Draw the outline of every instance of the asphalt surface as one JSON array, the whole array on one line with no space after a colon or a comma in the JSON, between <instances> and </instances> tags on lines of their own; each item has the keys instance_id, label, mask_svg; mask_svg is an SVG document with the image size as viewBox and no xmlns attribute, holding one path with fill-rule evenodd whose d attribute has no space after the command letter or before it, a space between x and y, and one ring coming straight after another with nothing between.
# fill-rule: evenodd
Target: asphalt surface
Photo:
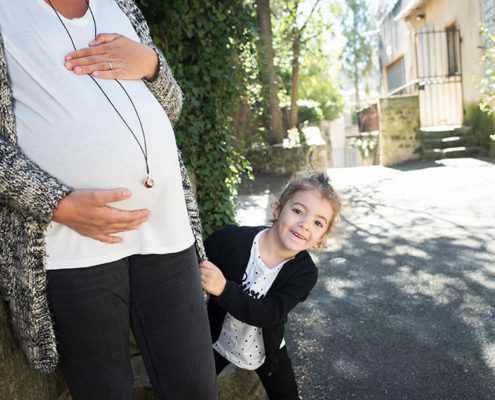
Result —
<instances>
[{"instance_id":1,"label":"asphalt surface","mask_svg":"<svg viewBox=\"0 0 495 400\"><path fill-rule=\"evenodd\" d=\"M364 167L328 170L329 174L344 200L343 212L336 235L319 255L319 280L310 297L290 314L286 341L293 360L302 398L306 400L336 399L383 400L495 400L495 160L459 159L440 162L412 162L396 168ZM255 182L240 188L238 222L251 225L266 223L271 216L270 205L286 179L272 176L258 176Z\"/></svg>"}]
</instances>

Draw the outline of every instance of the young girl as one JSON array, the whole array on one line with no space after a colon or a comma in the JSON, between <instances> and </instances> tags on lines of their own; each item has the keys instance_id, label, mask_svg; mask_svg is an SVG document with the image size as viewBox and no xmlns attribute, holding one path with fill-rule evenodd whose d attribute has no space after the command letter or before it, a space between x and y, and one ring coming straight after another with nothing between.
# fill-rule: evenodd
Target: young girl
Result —
<instances>
[{"instance_id":1,"label":"young girl","mask_svg":"<svg viewBox=\"0 0 495 400\"><path fill-rule=\"evenodd\" d=\"M201 281L204 289L212 295L208 307L217 375L230 363L242 368L256 371L270 399L299 399L296 381L283 336L288 313L300 302L304 301L317 281L317 269L307 250L321 246L333 226L340 209L340 200L325 174L297 175L286 187L275 205L274 222L271 227L244 227L228 226L212 234L205 242L207 255L210 261L203 261L200 266Z\"/></svg>"}]
</instances>

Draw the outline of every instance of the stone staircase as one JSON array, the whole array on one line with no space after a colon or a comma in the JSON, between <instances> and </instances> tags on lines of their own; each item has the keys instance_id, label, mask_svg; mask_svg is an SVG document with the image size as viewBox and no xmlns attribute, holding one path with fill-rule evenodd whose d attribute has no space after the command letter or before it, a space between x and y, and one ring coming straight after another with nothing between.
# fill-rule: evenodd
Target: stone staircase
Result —
<instances>
[{"instance_id":1,"label":"stone staircase","mask_svg":"<svg viewBox=\"0 0 495 400\"><path fill-rule=\"evenodd\" d=\"M473 132L472 128L467 126L439 126L437 127L424 127L420 129L421 151L423 158L428 159L456 158L471 157L479 155L480 151L480 137L478 133Z\"/></svg>"}]
</instances>

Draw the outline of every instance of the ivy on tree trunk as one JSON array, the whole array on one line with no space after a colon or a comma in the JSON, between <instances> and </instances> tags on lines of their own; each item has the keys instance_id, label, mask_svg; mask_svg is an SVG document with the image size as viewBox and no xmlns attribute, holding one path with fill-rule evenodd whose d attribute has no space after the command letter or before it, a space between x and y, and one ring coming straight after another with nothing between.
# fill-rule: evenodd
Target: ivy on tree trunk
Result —
<instances>
[{"instance_id":1,"label":"ivy on tree trunk","mask_svg":"<svg viewBox=\"0 0 495 400\"><path fill-rule=\"evenodd\" d=\"M280 88L280 80L274 64L274 57L273 40L271 18L270 0L256 0L256 10L258 27L262 45L261 53L262 57L261 65L264 72L265 93L266 101L268 105L269 131L268 141L271 143L281 143L285 135L282 120L282 115L278 95Z\"/></svg>"},{"instance_id":2,"label":"ivy on tree trunk","mask_svg":"<svg viewBox=\"0 0 495 400\"><path fill-rule=\"evenodd\" d=\"M231 129L232 118L243 86L245 72L240 58L248 43L252 41L255 28L254 12L247 3L228 0L139 0L138 4L145 15L155 41L163 51L184 94L185 99L181 117L174 130L187 167L196 176L197 194L201 220L205 234L234 221L234 205L235 189L244 173L249 173L249 165L236 148Z\"/></svg>"}]
</instances>

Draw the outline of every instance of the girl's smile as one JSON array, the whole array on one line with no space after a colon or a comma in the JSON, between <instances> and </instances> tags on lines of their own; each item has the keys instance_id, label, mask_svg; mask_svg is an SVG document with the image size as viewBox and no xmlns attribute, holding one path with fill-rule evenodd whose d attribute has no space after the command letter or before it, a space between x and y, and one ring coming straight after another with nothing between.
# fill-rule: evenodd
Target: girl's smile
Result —
<instances>
[{"instance_id":1,"label":"girl's smile","mask_svg":"<svg viewBox=\"0 0 495 400\"><path fill-rule=\"evenodd\" d=\"M307 238L302 235L298 233L291 230L291 233L294 234L294 235L302 240L307 240L305 239Z\"/></svg>"},{"instance_id":2,"label":"girl's smile","mask_svg":"<svg viewBox=\"0 0 495 400\"><path fill-rule=\"evenodd\" d=\"M281 252L293 256L299 252L313 247L317 245L327 231L329 222L333 214L333 210L329 201L321 196L317 190L302 190L293 194L288 200L281 210L277 209L274 216L276 221L270 230L273 235L269 235Z\"/></svg>"}]
</instances>

